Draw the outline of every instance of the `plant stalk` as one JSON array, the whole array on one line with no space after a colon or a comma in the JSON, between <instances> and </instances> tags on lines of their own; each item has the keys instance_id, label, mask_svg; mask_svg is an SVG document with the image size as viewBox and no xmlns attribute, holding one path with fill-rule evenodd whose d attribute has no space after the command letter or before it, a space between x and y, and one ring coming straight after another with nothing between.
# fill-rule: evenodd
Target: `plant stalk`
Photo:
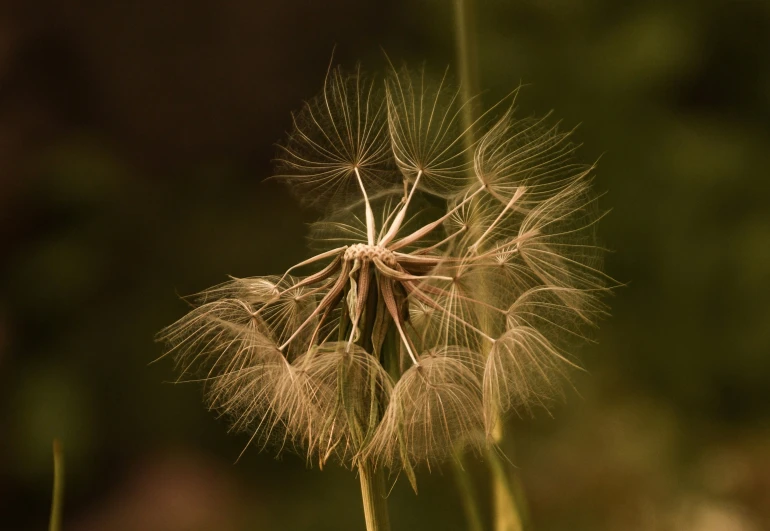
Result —
<instances>
[{"instance_id":1,"label":"plant stalk","mask_svg":"<svg viewBox=\"0 0 770 531\"><path fill-rule=\"evenodd\" d=\"M475 104L471 99L479 93L479 76L477 67L474 13L473 6L473 0L454 0L455 38L457 61L460 83L460 93L463 104L461 117L466 134L464 136L464 146L472 161L472 148L475 137L472 127L476 114Z\"/></svg>"},{"instance_id":2,"label":"plant stalk","mask_svg":"<svg viewBox=\"0 0 770 531\"><path fill-rule=\"evenodd\" d=\"M61 531L62 514L64 490L64 460L63 449L61 443L58 439L54 439L53 444L54 477L51 510L50 514L49 531Z\"/></svg>"},{"instance_id":3,"label":"plant stalk","mask_svg":"<svg viewBox=\"0 0 770 531\"><path fill-rule=\"evenodd\" d=\"M514 491L513 479L504 460L500 457L495 448L490 448L487 453L489 464L492 474L492 479L494 522L494 531L523 531L522 519ZM504 438L503 421L498 419L493 430L492 438L496 447L502 445Z\"/></svg>"},{"instance_id":4,"label":"plant stalk","mask_svg":"<svg viewBox=\"0 0 770 531\"><path fill-rule=\"evenodd\" d=\"M360 464L358 469L361 487L363 505L367 531L389 531L390 527L385 487L385 480L383 471L381 467L375 468L369 461L365 461Z\"/></svg>"},{"instance_id":5,"label":"plant stalk","mask_svg":"<svg viewBox=\"0 0 770 531\"><path fill-rule=\"evenodd\" d=\"M456 483L461 496L461 500L468 527L468 531L483 531L484 528L475 490L471 477L464 467L464 452L455 450L452 463L455 474Z\"/></svg>"},{"instance_id":6,"label":"plant stalk","mask_svg":"<svg viewBox=\"0 0 770 531\"><path fill-rule=\"evenodd\" d=\"M473 148L475 137L473 126L477 113L472 99L478 92L479 83L475 57L476 53L472 0L453 0L454 7L456 60L460 80L461 114L462 125L465 132L463 136L463 144L467 163L471 168L473 164ZM479 502L475 486L470 476L463 465L463 456L460 451L456 451L455 459L452 460L456 483L461 497L467 525L470 531L482 531L483 527Z\"/></svg>"},{"instance_id":7,"label":"plant stalk","mask_svg":"<svg viewBox=\"0 0 770 531\"><path fill-rule=\"evenodd\" d=\"M389 517L385 486L384 470L368 459L363 459L359 462L358 469L366 527L366 531L390 531ZM385 311L379 303L379 288L369 290L361 326L362 331L357 343L370 354L374 352L373 335L374 327L380 313ZM370 286L378 286L379 280L374 271L370 271ZM382 345L378 344L376 349L380 349Z\"/></svg>"},{"instance_id":8,"label":"plant stalk","mask_svg":"<svg viewBox=\"0 0 770 531\"><path fill-rule=\"evenodd\" d=\"M454 0L456 53L461 86L461 96L464 104L461 117L465 131L464 145L469 166L473 163L473 147L475 140L475 133L472 127L477 115L477 109L471 100L479 91L479 75L477 61L473 0ZM502 445L504 437L503 420L497 417L491 438L495 447L488 450L488 461L492 476L494 531L523 531L522 520L513 487L513 479L505 462L495 449ZM476 529L480 524L478 516L478 502L477 497L465 471L460 466L456 471L470 529ZM483 294L493 287L481 285L476 288ZM488 324L481 322L482 331L488 328Z\"/></svg>"}]
</instances>

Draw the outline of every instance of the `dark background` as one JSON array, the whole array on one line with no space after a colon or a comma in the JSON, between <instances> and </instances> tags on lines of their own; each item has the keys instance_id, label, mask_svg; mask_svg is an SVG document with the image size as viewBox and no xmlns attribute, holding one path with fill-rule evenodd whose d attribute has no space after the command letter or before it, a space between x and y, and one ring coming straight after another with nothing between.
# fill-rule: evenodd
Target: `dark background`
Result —
<instances>
[{"instance_id":1,"label":"dark background","mask_svg":"<svg viewBox=\"0 0 770 531\"><path fill-rule=\"evenodd\" d=\"M0 529L46 529L50 500L52 437L62 437L68 462L65 530L335 530L364 528L355 473L334 467L308 470L302 458L251 451L233 465L248 437L227 434L225 423L204 410L197 386L163 383L175 377L169 360L147 365L161 353L153 334L186 312L179 297L235 276L277 274L306 255L304 233L315 213L302 210L281 186L260 182L270 174L274 145L290 126L290 112L320 90L332 49L340 63L382 70L382 48L393 58L439 70L454 62L451 3L437 0L364 2L360 0L186 2L4 1L0 12ZM527 497L533 530L619 530L750 531L770 529L770 47L770 1L476 0L479 67L486 105L523 82L522 113L554 111L576 134L586 161L599 159L596 188L607 192L601 204L612 211L600 229L610 250L607 272L625 284L610 301L613 317L603 323L597 343L580 353L588 373L575 377L576 392L551 412L512 421L512 458ZM417 497L402 478L391 493L392 529L464 529L451 468L420 472ZM484 496L489 495L484 465L470 466Z\"/></svg>"}]
</instances>

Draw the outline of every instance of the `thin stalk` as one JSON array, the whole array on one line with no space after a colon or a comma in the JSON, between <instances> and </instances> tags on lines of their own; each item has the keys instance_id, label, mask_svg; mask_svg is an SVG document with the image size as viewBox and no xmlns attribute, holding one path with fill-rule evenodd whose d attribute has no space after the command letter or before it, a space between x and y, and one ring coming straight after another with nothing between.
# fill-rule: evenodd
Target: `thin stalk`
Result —
<instances>
[{"instance_id":1,"label":"thin stalk","mask_svg":"<svg viewBox=\"0 0 770 531\"><path fill-rule=\"evenodd\" d=\"M62 514L64 490L64 460L63 449L61 443L58 439L54 439L53 445L54 478L49 527L49 531L61 531Z\"/></svg>"},{"instance_id":2,"label":"thin stalk","mask_svg":"<svg viewBox=\"0 0 770 531\"><path fill-rule=\"evenodd\" d=\"M514 480L508 469L505 462L497 452L495 448L490 448L487 453L489 465L492 473L493 507L495 519L494 526L494 531L523 531L522 519L514 491L513 484ZM499 419L493 430L492 437L496 446L502 444L504 439L503 424Z\"/></svg>"},{"instance_id":3,"label":"thin stalk","mask_svg":"<svg viewBox=\"0 0 770 531\"><path fill-rule=\"evenodd\" d=\"M455 30L455 39L457 59L460 81L460 93L462 100L462 119L465 132L464 144L467 152L472 162L472 148L474 140L473 125L475 121L475 109L472 99L479 91L475 33L474 28L474 19L473 0L454 0Z\"/></svg>"},{"instance_id":4,"label":"thin stalk","mask_svg":"<svg viewBox=\"0 0 770 531\"><path fill-rule=\"evenodd\" d=\"M473 159L474 132L473 127L476 117L475 109L471 100L478 92L479 82L474 25L473 0L454 0L456 53L461 85L461 97L463 98L462 119L466 131L464 141L468 165L472 167ZM513 480L505 463L493 448L489 450L488 460L492 475L494 522L494 531L522 531L522 525L517 503L512 487ZM503 420L497 417L493 433L493 442L497 447L503 443ZM471 488L464 488L461 484L461 492L464 498L464 503L478 507L477 497ZM484 300L483 295L492 287L481 285L476 288L481 295L480 299ZM484 330L488 329L488 323L481 322L480 326ZM469 517L469 524L472 528L474 523ZM479 238L479 242L485 237L486 233Z\"/></svg>"},{"instance_id":5,"label":"thin stalk","mask_svg":"<svg viewBox=\"0 0 770 531\"><path fill-rule=\"evenodd\" d=\"M368 459L362 459L358 464L358 469L366 527L366 531L390 531L390 527L385 485L384 470ZM378 302L379 289L369 289L365 301L359 301L358 305L363 305L363 322L361 326L361 333L357 343L362 349L373 355L373 348L372 334L380 310ZM364 281L359 280L359 284L377 285L376 274L371 266L362 268L361 274L370 277Z\"/></svg>"},{"instance_id":6,"label":"thin stalk","mask_svg":"<svg viewBox=\"0 0 770 531\"><path fill-rule=\"evenodd\" d=\"M368 245L375 245L375 238L376 230L373 212L370 204L369 199L360 174L358 167L354 167L354 171L365 202L366 215L367 237Z\"/></svg>"},{"instance_id":7,"label":"thin stalk","mask_svg":"<svg viewBox=\"0 0 770 531\"><path fill-rule=\"evenodd\" d=\"M484 527L482 522L482 518L476 498L474 486L469 475L464 466L464 453L461 451L455 451L452 463L455 474L455 480L461 495L461 500L469 531L483 531Z\"/></svg>"},{"instance_id":8,"label":"thin stalk","mask_svg":"<svg viewBox=\"0 0 770 531\"><path fill-rule=\"evenodd\" d=\"M369 461L363 461L358 467L366 526L367 531L389 531L390 527L386 495L384 473L382 467L374 467Z\"/></svg>"},{"instance_id":9,"label":"thin stalk","mask_svg":"<svg viewBox=\"0 0 770 531\"><path fill-rule=\"evenodd\" d=\"M473 147L475 138L473 127L475 120L475 109L472 99L478 92L478 73L476 65L475 32L473 28L473 17L472 0L454 0L455 37L457 64L460 79L461 115L464 133L463 142L466 161L469 167L473 167ZM483 527L480 514L480 506L476 489L468 473L462 465L462 455L459 451L453 461L456 483L460 492L468 527L472 531L481 531Z\"/></svg>"}]
</instances>

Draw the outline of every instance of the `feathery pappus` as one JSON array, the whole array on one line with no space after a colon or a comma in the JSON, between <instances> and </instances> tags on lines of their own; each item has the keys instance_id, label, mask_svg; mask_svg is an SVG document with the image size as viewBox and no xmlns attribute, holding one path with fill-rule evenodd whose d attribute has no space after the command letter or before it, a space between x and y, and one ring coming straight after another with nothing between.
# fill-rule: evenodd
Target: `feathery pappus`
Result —
<instances>
[{"instance_id":1,"label":"feathery pappus","mask_svg":"<svg viewBox=\"0 0 770 531\"><path fill-rule=\"evenodd\" d=\"M483 448L506 412L546 405L560 390L566 372L576 364L569 352L573 338L583 338L605 310L601 298L611 281L601 272L602 250L596 244L596 223L601 217L591 185L593 166L577 163L571 136L546 118L514 117L515 93L468 125L460 117L468 103L444 78L432 84L423 72L392 68L383 80L337 68L329 70L321 93L293 116L293 129L280 147L274 177L287 183L304 204L322 209L323 217L311 227L310 240L318 253L279 275L232 279L193 297L193 310L159 334L185 376L196 374L205 382L207 405L231 418L233 429L250 433L254 442L288 447L322 464L333 458L352 467L363 459L392 468L403 467L412 481L414 465L438 463L460 447Z\"/></svg>"}]
</instances>

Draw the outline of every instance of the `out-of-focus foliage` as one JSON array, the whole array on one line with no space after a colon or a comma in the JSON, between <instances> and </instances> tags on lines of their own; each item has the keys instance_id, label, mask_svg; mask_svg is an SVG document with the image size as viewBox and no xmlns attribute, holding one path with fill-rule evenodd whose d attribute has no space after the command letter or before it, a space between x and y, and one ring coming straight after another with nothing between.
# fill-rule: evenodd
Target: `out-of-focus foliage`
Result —
<instances>
[{"instance_id":1,"label":"out-of-focus foliage","mask_svg":"<svg viewBox=\"0 0 770 531\"><path fill-rule=\"evenodd\" d=\"M148 2L87 4L12 1L0 10L0 523L4 529L44 529L50 500L51 438L62 437L69 464L64 529L82 530L267 529L357 529L362 524L356 479L344 469L306 470L303 460L250 452L232 466L247 438L225 434L226 425L202 410L197 387L172 388L170 362L146 365L160 354L153 333L186 311L176 294L190 294L227 277L275 273L305 257L305 223L313 219L280 186L265 184L275 143L290 125L289 111L316 92L335 44L340 62L363 61L370 71L385 65L381 52L440 71L453 60L451 13L442 2L283 2L185 3L185 9ZM575 380L576 391L552 415L513 422L510 455L529 501L529 519L536 530L761 530L770 526L770 206L770 5L759 1L476 1L482 100L492 103L521 81L520 113L556 111L584 144L585 160L599 159L597 186L609 192L601 202L612 211L601 226L612 276L628 284L611 301L614 316L603 324L598 343L581 353L588 373ZM462 529L460 508L448 469L424 476L416 499L401 480L390 495L393 529ZM471 468L485 494L483 466Z\"/></svg>"}]
</instances>

